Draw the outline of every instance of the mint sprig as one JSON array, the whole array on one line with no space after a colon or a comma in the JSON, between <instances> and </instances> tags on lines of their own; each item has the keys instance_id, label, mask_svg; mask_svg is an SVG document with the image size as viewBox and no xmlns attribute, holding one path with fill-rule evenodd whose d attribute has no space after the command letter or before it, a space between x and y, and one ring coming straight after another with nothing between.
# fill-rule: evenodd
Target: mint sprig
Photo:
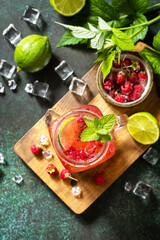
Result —
<instances>
[{"instance_id":1,"label":"mint sprig","mask_svg":"<svg viewBox=\"0 0 160 240\"><path fill-rule=\"evenodd\" d=\"M89 120L85 118L84 119L85 122L87 126L87 128L82 132L80 137L83 142L96 140L100 142L107 142L111 140L112 138L112 134L111 136L110 132L113 128L115 124L116 119L115 114L108 114L99 119L96 116L93 121Z\"/></svg>"}]
</instances>

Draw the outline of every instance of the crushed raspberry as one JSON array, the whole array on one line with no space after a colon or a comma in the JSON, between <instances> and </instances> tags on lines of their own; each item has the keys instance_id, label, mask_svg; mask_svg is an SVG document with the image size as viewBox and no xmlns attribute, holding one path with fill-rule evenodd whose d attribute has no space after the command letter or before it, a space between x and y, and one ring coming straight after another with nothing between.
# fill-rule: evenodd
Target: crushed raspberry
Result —
<instances>
[{"instance_id":1,"label":"crushed raspberry","mask_svg":"<svg viewBox=\"0 0 160 240\"><path fill-rule=\"evenodd\" d=\"M37 155L41 153L42 151L42 150L39 144L35 144L31 146L30 149L33 154Z\"/></svg>"},{"instance_id":2,"label":"crushed raspberry","mask_svg":"<svg viewBox=\"0 0 160 240\"><path fill-rule=\"evenodd\" d=\"M77 120L77 122L83 130L87 127L87 126L84 120L84 116L82 115L80 115Z\"/></svg>"},{"instance_id":3,"label":"crushed raspberry","mask_svg":"<svg viewBox=\"0 0 160 240\"><path fill-rule=\"evenodd\" d=\"M125 97L123 95L119 94L115 96L114 100L117 102L123 103L125 101Z\"/></svg>"},{"instance_id":4,"label":"crushed raspberry","mask_svg":"<svg viewBox=\"0 0 160 240\"><path fill-rule=\"evenodd\" d=\"M116 80L117 84L121 84L119 85L123 84L126 79L126 75L124 71L121 71L117 73L116 76Z\"/></svg>"},{"instance_id":5,"label":"crushed raspberry","mask_svg":"<svg viewBox=\"0 0 160 240\"><path fill-rule=\"evenodd\" d=\"M148 77L146 73L142 71L138 73L139 80L143 82L147 81Z\"/></svg>"},{"instance_id":6,"label":"crushed raspberry","mask_svg":"<svg viewBox=\"0 0 160 240\"><path fill-rule=\"evenodd\" d=\"M131 99L131 98L130 94L126 96L125 99L127 102L133 101Z\"/></svg>"},{"instance_id":7,"label":"crushed raspberry","mask_svg":"<svg viewBox=\"0 0 160 240\"><path fill-rule=\"evenodd\" d=\"M125 82L122 86L121 84L121 88L122 92L123 92L127 94L131 93L132 91L132 84L129 82Z\"/></svg>"},{"instance_id":8,"label":"crushed raspberry","mask_svg":"<svg viewBox=\"0 0 160 240\"><path fill-rule=\"evenodd\" d=\"M131 94L131 96L130 96L132 101L134 101L140 98L141 94L139 92L135 91L134 90Z\"/></svg>"},{"instance_id":9,"label":"crushed raspberry","mask_svg":"<svg viewBox=\"0 0 160 240\"><path fill-rule=\"evenodd\" d=\"M119 63L118 60L114 60L116 61L113 61L113 67L117 68L121 68L122 64L122 60L121 59Z\"/></svg>"},{"instance_id":10,"label":"crushed raspberry","mask_svg":"<svg viewBox=\"0 0 160 240\"><path fill-rule=\"evenodd\" d=\"M104 176L101 174L97 174L95 177L95 184L98 185L103 185L104 184L106 180Z\"/></svg>"},{"instance_id":11,"label":"crushed raspberry","mask_svg":"<svg viewBox=\"0 0 160 240\"><path fill-rule=\"evenodd\" d=\"M123 62L123 65L124 67L132 65L131 64L131 60L127 58L125 58Z\"/></svg>"},{"instance_id":12,"label":"crushed raspberry","mask_svg":"<svg viewBox=\"0 0 160 240\"><path fill-rule=\"evenodd\" d=\"M128 73L127 77L130 82L132 83L136 83L137 82L139 78L138 79L138 74L135 72L131 72L129 73Z\"/></svg>"},{"instance_id":13,"label":"crushed raspberry","mask_svg":"<svg viewBox=\"0 0 160 240\"><path fill-rule=\"evenodd\" d=\"M112 85L112 81L109 80L107 81L103 84L103 87L104 89L109 91L110 89L111 91Z\"/></svg>"},{"instance_id":14,"label":"crushed raspberry","mask_svg":"<svg viewBox=\"0 0 160 240\"><path fill-rule=\"evenodd\" d=\"M143 85L139 83L138 83L133 86L133 87L136 92L142 93L144 89Z\"/></svg>"},{"instance_id":15,"label":"crushed raspberry","mask_svg":"<svg viewBox=\"0 0 160 240\"><path fill-rule=\"evenodd\" d=\"M115 96L115 94L116 90L115 89L111 89L109 92L109 94L113 99Z\"/></svg>"}]
</instances>

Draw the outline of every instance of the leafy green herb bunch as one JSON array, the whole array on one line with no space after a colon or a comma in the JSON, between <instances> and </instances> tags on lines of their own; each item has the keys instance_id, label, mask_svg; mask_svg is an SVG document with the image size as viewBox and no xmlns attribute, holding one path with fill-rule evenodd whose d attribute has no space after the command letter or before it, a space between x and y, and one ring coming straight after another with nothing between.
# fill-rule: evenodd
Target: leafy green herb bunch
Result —
<instances>
[{"instance_id":1,"label":"leafy green herb bunch","mask_svg":"<svg viewBox=\"0 0 160 240\"><path fill-rule=\"evenodd\" d=\"M58 44L57 47L80 44L85 44L89 47L97 50L98 58L96 61L104 61L102 65L102 71L104 80L111 70L112 64L117 54L119 55L118 59L120 59L120 55L122 51L127 51L136 49L134 44L139 40L144 40L146 36L148 30L148 26L155 22L160 20L160 15L148 21L145 15L144 15L147 11L160 6L160 2L152 6L149 6L150 0L111 0L111 4L110 4L104 0L88 0L84 9L77 15L73 18L74 25L69 25L57 22L56 23L68 29L67 30ZM152 67L155 74L160 74L160 46L159 42L160 36L160 30L153 40L153 46L155 50L148 48L147 47L139 53L142 55L148 60ZM76 24L79 22L84 24Z\"/></svg>"}]
</instances>

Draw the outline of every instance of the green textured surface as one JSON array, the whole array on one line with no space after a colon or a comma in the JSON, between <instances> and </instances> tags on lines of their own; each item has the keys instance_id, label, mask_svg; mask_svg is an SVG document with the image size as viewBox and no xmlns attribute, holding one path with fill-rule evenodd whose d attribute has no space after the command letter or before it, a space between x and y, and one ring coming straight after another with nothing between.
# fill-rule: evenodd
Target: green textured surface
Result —
<instances>
[{"instance_id":1,"label":"green textured surface","mask_svg":"<svg viewBox=\"0 0 160 240\"><path fill-rule=\"evenodd\" d=\"M50 41L54 54L51 62L43 71L33 74L19 72L18 89L14 92L10 91L5 80L1 76L0 80L5 86L5 95L0 96L0 151L4 154L6 161L6 165L0 165L0 185L1 189L0 204L0 239L5 240L57 240L79 239L98 240L126 240L130 239L139 240L156 240L160 239L160 161L153 167L140 158L85 212L80 215L75 215L23 162L13 151L14 144L43 116L47 109L55 104L68 90L56 74L53 69L62 59L65 59L72 67L78 77L81 77L91 68L96 57L93 51L78 47L66 47L55 49L55 47L64 32L63 28L53 23L54 20L69 23L70 19L61 16L53 10L48 1L41 0L37 1L31 0L26 1L6 0L1 0L0 7L0 34L12 22L24 37L30 34L36 34L47 35ZM24 90L26 83L37 80L49 83L52 93L50 101L46 101L27 94ZM152 186L153 190L149 200L143 200L130 193L124 191L124 185L127 180L134 185L139 180L146 182ZM39 9L41 13L45 23L43 31L33 28L22 19L22 15L27 4ZM6 60L11 63L14 63L14 49L1 34L0 41L0 58ZM153 35L160 29L160 23L155 23L150 29L150 31L145 40L146 43L151 44ZM20 186L12 182L12 177L19 174L23 175L24 183ZM151 18L160 13L160 9L149 13L146 17ZM159 142L154 146L160 149ZM151 1L151 3L157 3L160 1Z\"/></svg>"}]
</instances>

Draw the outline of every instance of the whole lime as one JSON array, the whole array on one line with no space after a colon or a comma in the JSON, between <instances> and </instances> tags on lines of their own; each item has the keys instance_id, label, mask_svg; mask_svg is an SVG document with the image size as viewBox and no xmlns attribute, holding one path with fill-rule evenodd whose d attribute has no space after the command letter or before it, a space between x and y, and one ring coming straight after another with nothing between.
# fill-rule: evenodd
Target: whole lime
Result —
<instances>
[{"instance_id":1,"label":"whole lime","mask_svg":"<svg viewBox=\"0 0 160 240\"><path fill-rule=\"evenodd\" d=\"M36 72L44 68L49 62L51 58L52 54L52 49L48 39L49 38L45 36L35 35L29 35L21 40L17 46L15 50L14 57L19 70L22 70L28 72Z\"/></svg>"}]
</instances>

